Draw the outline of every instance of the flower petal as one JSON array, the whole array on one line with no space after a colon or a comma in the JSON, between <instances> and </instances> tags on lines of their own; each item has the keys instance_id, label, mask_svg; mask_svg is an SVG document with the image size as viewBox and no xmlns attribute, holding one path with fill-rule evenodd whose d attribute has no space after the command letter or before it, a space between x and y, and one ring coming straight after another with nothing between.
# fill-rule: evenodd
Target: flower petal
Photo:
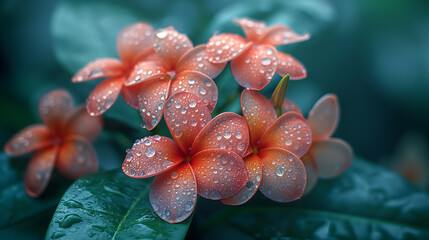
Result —
<instances>
[{"instance_id":1,"label":"flower petal","mask_svg":"<svg viewBox=\"0 0 429 240\"><path fill-rule=\"evenodd\" d=\"M122 76L117 78L110 78L103 81L96 86L90 94L86 101L86 105L88 113L92 116L96 116L102 114L112 107L116 101L119 95L125 79Z\"/></svg>"},{"instance_id":2,"label":"flower petal","mask_svg":"<svg viewBox=\"0 0 429 240\"><path fill-rule=\"evenodd\" d=\"M261 90L270 82L274 75L276 70L277 64L277 52L275 48L267 45L255 45L247 51L231 61L231 71L235 80L243 87L255 90Z\"/></svg>"},{"instance_id":3,"label":"flower petal","mask_svg":"<svg viewBox=\"0 0 429 240\"><path fill-rule=\"evenodd\" d=\"M249 178L249 180L246 184L244 188L238 193L230 198L222 199L221 202L228 205L239 205L243 204L252 198L258 189L261 181L262 167L259 158L256 154L253 154L243 160L246 166Z\"/></svg>"},{"instance_id":4,"label":"flower petal","mask_svg":"<svg viewBox=\"0 0 429 240\"><path fill-rule=\"evenodd\" d=\"M72 98L70 94L66 91L62 90L53 90L42 97L39 102L38 107L38 112L44 124L54 132L59 132L62 126L63 122L67 115L73 108L74 103Z\"/></svg>"},{"instance_id":5,"label":"flower petal","mask_svg":"<svg viewBox=\"0 0 429 240\"><path fill-rule=\"evenodd\" d=\"M231 60L235 58L241 54L249 48L252 44L245 39L238 35L234 34L230 34L224 33L225 34L215 35L211 37L206 45L206 52L208 57L208 61L215 63L223 63Z\"/></svg>"},{"instance_id":6,"label":"flower petal","mask_svg":"<svg viewBox=\"0 0 429 240\"><path fill-rule=\"evenodd\" d=\"M261 94L251 90L243 90L241 97L241 106L243 114L246 119L247 123L249 127L250 135L252 144L255 145L260 140L262 136L271 124L276 120L277 116L275 109L271 103L266 97Z\"/></svg>"},{"instance_id":7,"label":"flower petal","mask_svg":"<svg viewBox=\"0 0 429 240\"><path fill-rule=\"evenodd\" d=\"M193 44L186 35L179 33L173 28L163 28L165 29L160 29L156 31L153 37L153 45L156 51L162 60L165 67L169 70L174 69L178 61L184 53L193 48Z\"/></svg>"},{"instance_id":8,"label":"flower petal","mask_svg":"<svg viewBox=\"0 0 429 240\"><path fill-rule=\"evenodd\" d=\"M167 78L168 76L167 71L161 62L157 61L144 61L137 63L134 67L133 71L130 74L128 78L125 82L125 86L130 86L135 85L154 78L158 78L163 77Z\"/></svg>"},{"instance_id":9,"label":"flower petal","mask_svg":"<svg viewBox=\"0 0 429 240\"><path fill-rule=\"evenodd\" d=\"M294 32L289 28L284 26L279 25L275 25L268 28L265 32L260 41L260 43L265 44L267 44L275 46L288 44L302 41L306 40L310 38L310 36L308 33L303 35L299 35Z\"/></svg>"},{"instance_id":10,"label":"flower petal","mask_svg":"<svg viewBox=\"0 0 429 240\"><path fill-rule=\"evenodd\" d=\"M291 81L292 80L297 80L302 79L307 77L307 72L305 68L302 63L301 63L296 59L290 55L280 52L276 52L278 53L278 57L277 72L280 76L284 76L289 73Z\"/></svg>"},{"instance_id":11,"label":"flower petal","mask_svg":"<svg viewBox=\"0 0 429 240\"><path fill-rule=\"evenodd\" d=\"M301 157L307 153L311 145L312 140L312 136L310 127L307 120L303 116L298 113L294 112L288 112L279 117L268 129L262 137L260 142L258 146L260 150L261 149L271 147L277 147L282 148L291 152L297 156Z\"/></svg>"},{"instance_id":12,"label":"flower petal","mask_svg":"<svg viewBox=\"0 0 429 240\"><path fill-rule=\"evenodd\" d=\"M187 219L192 213L196 205L197 193L197 186L195 176L189 163L183 161L183 163L168 171L155 177L151 185L149 196L151 204L156 214L165 221L171 223L178 223Z\"/></svg>"},{"instance_id":13,"label":"flower petal","mask_svg":"<svg viewBox=\"0 0 429 240\"><path fill-rule=\"evenodd\" d=\"M89 63L77 72L72 78L72 82L83 82L101 78L111 77L115 77L124 74L124 69L123 65L119 60L112 58L105 58L101 59L98 59L94 61Z\"/></svg>"},{"instance_id":14,"label":"flower petal","mask_svg":"<svg viewBox=\"0 0 429 240\"><path fill-rule=\"evenodd\" d=\"M190 150L195 138L201 130L211 119L211 115L209 110L199 97L198 97L193 94L185 92L181 92L173 95L169 98L165 106L164 113L164 117L168 127L177 144L178 144L185 154L189 154Z\"/></svg>"},{"instance_id":15,"label":"flower petal","mask_svg":"<svg viewBox=\"0 0 429 240\"><path fill-rule=\"evenodd\" d=\"M51 132L46 126L42 125L32 125L22 130L16 134L8 141L4 147L4 151L9 155L14 156L25 154L37 149L45 147L53 143L54 139L52 138L54 137Z\"/></svg>"},{"instance_id":16,"label":"flower petal","mask_svg":"<svg viewBox=\"0 0 429 240\"><path fill-rule=\"evenodd\" d=\"M198 189L198 194L203 197L208 199L217 200L230 197L236 194L244 187L248 180L247 170L242 158L234 152L221 149L204 150L193 156L190 162L196 177Z\"/></svg>"},{"instance_id":17,"label":"flower petal","mask_svg":"<svg viewBox=\"0 0 429 240\"><path fill-rule=\"evenodd\" d=\"M313 136L313 140L326 140L332 135L336 128L339 121L339 107L338 103L337 96L333 94L326 94L317 101L310 112L308 118L312 130Z\"/></svg>"},{"instance_id":18,"label":"flower petal","mask_svg":"<svg viewBox=\"0 0 429 240\"><path fill-rule=\"evenodd\" d=\"M136 109L140 109L139 108L138 94L142 85L142 84L143 83L134 85L130 86L125 86L124 84L121 90L122 97L127 104L132 107Z\"/></svg>"},{"instance_id":19,"label":"flower petal","mask_svg":"<svg viewBox=\"0 0 429 240\"><path fill-rule=\"evenodd\" d=\"M204 104L206 104L211 113L213 111L217 103L218 97L218 90L216 84L206 75L202 73L194 71L185 71L178 74L177 76L172 82L171 90L170 94L172 95L178 92L188 92L193 94L201 98Z\"/></svg>"},{"instance_id":20,"label":"flower petal","mask_svg":"<svg viewBox=\"0 0 429 240\"><path fill-rule=\"evenodd\" d=\"M128 153L122 165L123 172L127 175L134 178L145 178L153 176L169 170L176 166L185 160L185 157L178 146L172 139L156 135L136 140L131 149Z\"/></svg>"},{"instance_id":21,"label":"flower petal","mask_svg":"<svg viewBox=\"0 0 429 240\"><path fill-rule=\"evenodd\" d=\"M154 30L149 24L143 22L139 22L128 26L123 29L119 34L117 40L117 47L118 53L122 61L128 65L133 64L138 57L143 53L153 51L152 44L152 37Z\"/></svg>"},{"instance_id":22,"label":"flower petal","mask_svg":"<svg viewBox=\"0 0 429 240\"><path fill-rule=\"evenodd\" d=\"M332 138L327 140L314 142L310 150L311 155L316 163L318 173L321 178L331 178L337 176L343 172L351 164L353 156L353 152L351 146L346 142L340 139Z\"/></svg>"},{"instance_id":23,"label":"flower petal","mask_svg":"<svg viewBox=\"0 0 429 240\"><path fill-rule=\"evenodd\" d=\"M259 152L258 155L260 158L262 166L262 180L259 189L263 194L272 200L279 202L290 202L299 199L303 195L306 185L307 178L306 175L306 170L301 160L295 155L281 148L268 148Z\"/></svg>"},{"instance_id":24,"label":"flower petal","mask_svg":"<svg viewBox=\"0 0 429 240\"><path fill-rule=\"evenodd\" d=\"M52 175L52 171L54 167L55 161L58 151L58 146L54 146L48 148L37 151L32 157L26 169L25 176L25 185L26 191L28 195L35 198L40 196L46 188Z\"/></svg>"},{"instance_id":25,"label":"flower petal","mask_svg":"<svg viewBox=\"0 0 429 240\"><path fill-rule=\"evenodd\" d=\"M67 119L64 129L64 133L68 135L77 135L83 137L87 140L91 142L97 139L101 132L103 128L103 119L99 116L91 116L87 113L86 109L82 106L77 108L71 113Z\"/></svg>"},{"instance_id":26,"label":"flower petal","mask_svg":"<svg viewBox=\"0 0 429 240\"><path fill-rule=\"evenodd\" d=\"M246 36L247 40L257 42L264 32L266 28L265 22L255 21L245 18L241 18L239 19L235 19L234 22L239 25L240 25Z\"/></svg>"},{"instance_id":27,"label":"flower petal","mask_svg":"<svg viewBox=\"0 0 429 240\"><path fill-rule=\"evenodd\" d=\"M294 112L298 113L302 115L302 112L300 108L292 101L286 98L285 98L282 104L282 113L293 112Z\"/></svg>"},{"instance_id":28,"label":"flower petal","mask_svg":"<svg viewBox=\"0 0 429 240\"><path fill-rule=\"evenodd\" d=\"M307 175L307 182L306 187L304 193L305 194L309 193L314 187L316 184L318 179L318 175L317 168L315 161L313 159L310 154L305 154L301 159L306 169Z\"/></svg>"},{"instance_id":29,"label":"flower petal","mask_svg":"<svg viewBox=\"0 0 429 240\"><path fill-rule=\"evenodd\" d=\"M195 139L192 148L191 155L199 152L203 150L212 149L226 149L232 151L236 153L240 156L243 156L246 151L249 144L249 131L247 126L246 121L243 117L234 113L229 112L225 112L217 116L206 125L200 132Z\"/></svg>"},{"instance_id":30,"label":"flower petal","mask_svg":"<svg viewBox=\"0 0 429 240\"><path fill-rule=\"evenodd\" d=\"M206 45L199 45L189 50L180 58L176 67L176 72L180 73L187 70L191 70L200 72L208 76L213 79L217 77L221 73L225 67L227 63L219 63L215 64L208 61L208 56L206 52Z\"/></svg>"},{"instance_id":31,"label":"flower petal","mask_svg":"<svg viewBox=\"0 0 429 240\"><path fill-rule=\"evenodd\" d=\"M150 130L156 127L162 118L164 106L166 100L168 96L169 87L171 82L170 80L164 80L160 79L153 79L150 81L143 83L138 94L138 102L139 106L140 114L142 118L142 122L141 126Z\"/></svg>"},{"instance_id":32,"label":"flower petal","mask_svg":"<svg viewBox=\"0 0 429 240\"><path fill-rule=\"evenodd\" d=\"M58 158L56 162L56 167L59 172L64 176L70 179L77 179L88 174L95 173L98 169L98 162L95 150L92 146L86 139L79 137L74 137L66 139L60 146Z\"/></svg>"}]
</instances>

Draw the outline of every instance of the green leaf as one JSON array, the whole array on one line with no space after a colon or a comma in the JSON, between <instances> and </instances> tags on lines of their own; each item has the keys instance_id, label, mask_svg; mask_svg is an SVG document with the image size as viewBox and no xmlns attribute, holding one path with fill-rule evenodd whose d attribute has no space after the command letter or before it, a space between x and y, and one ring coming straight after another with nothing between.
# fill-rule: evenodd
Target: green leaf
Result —
<instances>
[{"instance_id":1,"label":"green leaf","mask_svg":"<svg viewBox=\"0 0 429 240\"><path fill-rule=\"evenodd\" d=\"M87 239L91 238L102 239L184 239L191 220L190 218L184 222L177 224L170 224L165 222L158 217L152 209L149 200L149 192L151 180L147 179L134 179L127 176L119 169L111 171L92 175L80 179L71 186L64 195L59 204L53 217L45 239Z\"/></svg>"},{"instance_id":2,"label":"green leaf","mask_svg":"<svg viewBox=\"0 0 429 240\"><path fill-rule=\"evenodd\" d=\"M349 170L339 177L331 180L320 180L310 194L293 203L285 204L280 204L268 201L264 196L262 200L254 199L248 204L238 207L228 207L214 215L200 226L200 231L205 233L206 238L212 239L225 238L224 232L228 232L227 239L263 239L287 237L292 238L333 239L425 239L429 238L429 194L418 189L394 173L386 170L381 167L356 158Z\"/></svg>"}]
</instances>

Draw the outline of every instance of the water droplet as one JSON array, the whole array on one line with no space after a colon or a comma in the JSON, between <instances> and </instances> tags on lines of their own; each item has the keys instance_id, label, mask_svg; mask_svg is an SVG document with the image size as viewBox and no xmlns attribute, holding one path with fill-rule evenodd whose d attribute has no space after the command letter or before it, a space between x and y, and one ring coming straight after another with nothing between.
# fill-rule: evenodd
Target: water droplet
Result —
<instances>
[{"instance_id":1,"label":"water droplet","mask_svg":"<svg viewBox=\"0 0 429 240\"><path fill-rule=\"evenodd\" d=\"M130 170L129 175L131 176L135 176L135 170Z\"/></svg>"},{"instance_id":2,"label":"water droplet","mask_svg":"<svg viewBox=\"0 0 429 240\"><path fill-rule=\"evenodd\" d=\"M173 179L177 179L178 177L178 173L175 171L174 170L171 174L171 178Z\"/></svg>"},{"instance_id":3,"label":"water droplet","mask_svg":"<svg viewBox=\"0 0 429 240\"><path fill-rule=\"evenodd\" d=\"M145 155L148 157L153 157L155 154L155 150L152 148L147 148L145 151Z\"/></svg>"},{"instance_id":4,"label":"water droplet","mask_svg":"<svg viewBox=\"0 0 429 240\"><path fill-rule=\"evenodd\" d=\"M259 181L261 180L261 177L259 173L256 177L256 181L260 182Z\"/></svg>"},{"instance_id":5,"label":"water droplet","mask_svg":"<svg viewBox=\"0 0 429 240\"><path fill-rule=\"evenodd\" d=\"M237 150L241 151L245 148L245 144L243 142L239 142L237 145Z\"/></svg>"},{"instance_id":6,"label":"water droplet","mask_svg":"<svg viewBox=\"0 0 429 240\"><path fill-rule=\"evenodd\" d=\"M276 175L281 177L282 176L284 175L284 171L282 167L277 167L275 170Z\"/></svg>"},{"instance_id":7,"label":"water droplet","mask_svg":"<svg viewBox=\"0 0 429 240\"><path fill-rule=\"evenodd\" d=\"M246 188L250 190L252 189L254 185L252 181L248 181L246 184Z\"/></svg>"},{"instance_id":8,"label":"water droplet","mask_svg":"<svg viewBox=\"0 0 429 240\"><path fill-rule=\"evenodd\" d=\"M196 107L196 101L193 99L192 98L189 102L189 107L193 108Z\"/></svg>"},{"instance_id":9,"label":"water droplet","mask_svg":"<svg viewBox=\"0 0 429 240\"><path fill-rule=\"evenodd\" d=\"M213 169L212 173L213 172L215 174L219 173L218 172L217 169Z\"/></svg>"},{"instance_id":10,"label":"water droplet","mask_svg":"<svg viewBox=\"0 0 429 240\"><path fill-rule=\"evenodd\" d=\"M226 130L223 135L225 139L229 139L231 136L232 135L230 131L228 130Z\"/></svg>"},{"instance_id":11,"label":"water droplet","mask_svg":"<svg viewBox=\"0 0 429 240\"><path fill-rule=\"evenodd\" d=\"M177 137L181 137L182 135L182 131L181 130L177 128L177 129L174 130L174 135ZM192 126L192 121L191 124Z\"/></svg>"},{"instance_id":12,"label":"water droplet","mask_svg":"<svg viewBox=\"0 0 429 240\"><path fill-rule=\"evenodd\" d=\"M210 191L209 195L210 199L217 200L221 199L221 195L217 190L214 190Z\"/></svg>"},{"instance_id":13,"label":"water droplet","mask_svg":"<svg viewBox=\"0 0 429 240\"><path fill-rule=\"evenodd\" d=\"M241 132L237 132L236 131L235 136L237 139L241 139L242 137L242 133Z\"/></svg>"},{"instance_id":14,"label":"water droplet","mask_svg":"<svg viewBox=\"0 0 429 240\"><path fill-rule=\"evenodd\" d=\"M201 95L205 95L207 92L208 91L204 88L202 86L199 90L199 92Z\"/></svg>"},{"instance_id":15,"label":"water droplet","mask_svg":"<svg viewBox=\"0 0 429 240\"><path fill-rule=\"evenodd\" d=\"M166 30L161 30L163 31L160 31L156 33L156 37L160 38L161 39L165 39L163 38L167 37L168 33Z\"/></svg>"},{"instance_id":16,"label":"water droplet","mask_svg":"<svg viewBox=\"0 0 429 240\"><path fill-rule=\"evenodd\" d=\"M79 215L75 214L68 214L70 215L66 215L63 220L59 223L59 226L63 228L68 228L72 226L73 224L77 223L82 222L82 218Z\"/></svg>"},{"instance_id":17,"label":"water droplet","mask_svg":"<svg viewBox=\"0 0 429 240\"><path fill-rule=\"evenodd\" d=\"M186 201L184 205L185 211L187 211L188 212L192 210L193 206L193 202L189 201L187 201L187 203Z\"/></svg>"}]
</instances>

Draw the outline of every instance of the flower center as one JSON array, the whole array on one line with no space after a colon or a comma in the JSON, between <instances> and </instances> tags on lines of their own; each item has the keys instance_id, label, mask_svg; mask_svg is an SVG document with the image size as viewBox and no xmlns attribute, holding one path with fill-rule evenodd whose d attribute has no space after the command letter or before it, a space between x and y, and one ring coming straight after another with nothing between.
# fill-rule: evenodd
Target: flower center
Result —
<instances>
[{"instance_id":1,"label":"flower center","mask_svg":"<svg viewBox=\"0 0 429 240\"><path fill-rule=\"evenodd\" d=\"M174 80L175 79L177 75L175 71L173 70L169 71L166 73L170 76L171 80Z\"/></svg>"},{"instance_id":2,"label":"flower center","mask_svg":"<svg viewBox=\"0 0 429 240\"><path fill-rule=\"evenodd\" d=\"M253 147L253 154L257 154L258 153L258 149L255 145L255 147Z\"/></svg>"},{"instance_id":3,"label":"flower center","mask_svg":"<svg viewBox=\"0 0 429 240\"><path fill-rule=\"evenodd\" d=\"M190 162L191 158L192 157L188 156L185 158L185 162Z\"/></svg>"}]
</instances>

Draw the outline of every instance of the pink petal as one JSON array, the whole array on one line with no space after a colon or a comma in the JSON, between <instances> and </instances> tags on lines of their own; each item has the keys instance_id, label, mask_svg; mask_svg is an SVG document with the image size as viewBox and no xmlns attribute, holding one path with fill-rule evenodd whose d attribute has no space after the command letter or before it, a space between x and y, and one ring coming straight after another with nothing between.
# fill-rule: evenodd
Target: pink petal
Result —
<instances>
[{"instance_id":1,"label":"pink petal","mask_svg":"<svg viewBox=\"0 0 429 240\"><path fill-rule=\"evenodd\" d=\"M73 99L69 93L63 90L54 90L44 95L40 100L38 106L38 111L41 118L45 125L49 128L54 132L58 133L62 127L63 121L68 113L72 111L74 103Z\"/></svg>"},{"instance_id":2,"label":"pink petal","mask_svg":"<svg viewBox=\"0 0 429 240\"><path fill-rule=\"evenodd\" d=\"M195 176L189 163L185 162L172 169L155 177L150 188L149 198L153 209L158 216L165 221L171 223L178 223L187 219L192 213L196 205L197 193L197 186Z\"/></svg>"},{"instance_id":3,"label":"pink petal","mask_svg":"<svg viewBox=\"0 0 429 240\"><path fill-rule=\"evenodd\" d=\"M144 82L141 87L138 95L138 99L140 114L142 118L142 126L150 130L154 129L158 124L163 114L164 105L166 100L168 96L169 87L171 80L153 79L150 81Z\"/></svg>"},{"instance_id":4,"label":"pink petal","mask_svg":"<svg viewBox=\"0 0 429 240\"><path fill-rule=\"evenodd\" d=\"M223 199L222 198L221 202L228 205L239 205L243 204L252 198L258 189L261 181L262 169L261 164L259 158L256 154L253 154L243 160L246 166L249 178L249 180L246 184L244 188L238 193L229 198Z\"/></svg>"},{"instance_id":5,"label":"pink petal","mask_svg":"<svg viewBox=\"0 0 429 240\"><path fill-rule=\"evenodd\" d=\"M27 127L16 134L8 141L4 147L4 151L9 155L13 156L22 155L31 152L31 151L45 147L53 143L54 139L54 135L51 132L46 126L42 125L32 125Z\"/></svg>"},{"instance_id":6,"label":"pink petal","mask_svg":"<svg viewBox=\"0 0 429 240\"><path fill-rule=\"evenodd\" d=\"M132 65L137 59L142 54L153 51L152 44L152 38L154 30L149 24L143 22L139 22L128 26L123 29L119 34L117 40L117 47L118 53L122 61L128 65Z\"/></svg>"},{"instance_id":7,"label":"pink petal","mask_svg":"<svg viewBox=\"0 0 429 240\"><path fill-rule=\"evenodd\" d=\"M306 187L304 193L305 194L309 193L314 187L316 184L318 179L318 175L317 168L315 161L313 159L310 154L305 154L301 159L306 169L307 175L307 182Z\"/></svg>"},{"instance_id":8,"label":"pink petal","mask_svg":"<svg viewBox=\"0 0 429 240\"><path fill-rule=\"evenodd\" d=\"M134 178L145 178L153 176L169 170L176 166L185 160L185 157L178 146L172 139L156 135L136 140L136 141L131 149L128 153L122 165L123 172L127 175Z\"/></svg>"},{"instance_id":9,"label":"pink petal","mask_svg":"<svg viewBox=\"0 0 429 240\"><path fill-rule=\"evenodd\" d=\"M190 162L196 177L199 195L205 198L216 200L227 198L236 194L244 187L248 180L247 169L241 157L235 153L231 151L220 149L214 149L210 150L205 150L200 152L193 156Z\"/></svg>"},{"instance_id":10,"label":"pink petal","mask_svg":"<svg viewBox=\"0 0 429 240\"><path fill-rule=\"evenodd\" d=\"M261 44L267 44L275 46L288 44L303 41L309 39L310 35L308 33L303 35L299 35L294 32L289 28L284 26L278 25L274 26L272 26L267 29L266 30L260 41Z\"/></svg>"},{"instance_id":11,"label":"pink petal","mask_svg":"<svg viewBox=\"0 0 429 240\"><path fill-rule=\"evenodd\" d=\"M77 179L88 174L95 173L98 169L98 163L96 154L95 150L92 146L86 139L79 137L73 137L65 140L60 146L58 158L56 162L56 167L59 172L64 176L70 179Z\"/></svg>"},{"instance_id":12,"label":"pink petal","mask_svg":"<svg viewBox=\"0 0 429 240\"><path fill-rule=\"evenodd\" d=\"M164 65L169 70L173 70L175 67L178 61L188 50L193 48L193 44L186 35L178 33L174 28L163 28L165 29L160 29L155 32L153 39L153 45L156 51L162 60Z\"/></svg>"},{"instance_id":13,"label":"pink petal","mask_svg":"<svg viewBox=\"0 0 429 240\"><path fill-rule=\"evenodd\" d=\"M164 77L165 78L170 77L167 73L167 71L161 62L155 61L144 61L137 63L134 67L134 68L125 83L126 86L130 86L134 85L156 78Z\"/></svg>"},{"instance_id":14,"label":"pink petal","mask_svg":"<svg viewBox=\"0 0 429 240\"><path fill-rule=\"evenodd\" d=\"M119 95L125 79L122 76L117 78L110 78L103 81L96 86L87 99L86 104L87 110L90 115L93 116L101 115L113 106L117 99Z\"/></svg>"},{"instance_id":15,"label":"pink petal","mask_svg":"<svg viewBox=\"0 0 429 240\"><path fill-rule=\"evenodd\" d=\"M234 34L222 34L218 35L215 35L211 37L206 45L206 52L208 57L208 61L215 63L223 63L231 60L237 57L249 48L252 44L245 39L238 35Z\"/></svg>"},{"instance_id":16,"label":"pink petal","mask_svg":"<svg viewBox=\"0 0 429 240\"><path fill-rule=\"evenodd\" d=\"M252 145L256 145L270 125L276 120L277 116L275 109L271 103L266 97L261 94L251 90L243 90L241 97L241 106L243 115L246 119L249 128Z\"/></svg>"},{"instance_id":17,"label":"pink petal","mask_svg":"<svg viewBox=\"0 0 429 240\"><path fill-rule=\"evenodd\" d=\"M46 188L48 184L51 177L52 171L54 167L55 161L58 151L58 146L54 146L52 147L46 148L38 151L33 155L26 169L25 176L25 186L27 194L32 197L35 198L40 196Z\"/></svg>"},{"instance_id":18,"label":"pink petal","mask_svg":"<svg viewBox=\"0 0 429 240\"><path fill-rule=\"evenodd\" d=\"M258 153L262 166L262 181L259 189L263 194L272 200L279 202L290 202L299 199L303 195L306 185L307 178L306 174L306 170L301 160L295 155L283 149L277 148L267 148Z\"/></svg>"},{"instance_id":19,"label":"pink petal","mask_svg":"<svg viewBox=\"0 0 429 240\"><path fill-rule=\"evenodd\" d=\"M240 25L244 32L247 38L247 40L257 42L264 32L265 32L266 26L264 22L254 21L246 18L242 18L240 19L235 19L234 22L239 25Z\"/></svg>"},{"instance_id":20,"label":"pink petal","mask_svg":"<svg viewBox=\"0 0 429 240\"><path fill-rule=\"evenodd\" d=\"M277 64L277 53L276 49L270 46L266 45L258 45L254 44L249 50L242 54L238 57L231 61L231 71L233 75L235 80L243 87L254 90L261 90L270 82L274 75L276 70Z\"/></svg>"},{"instance_id":21,"label":"pink petal","mask_svg":"<svg viewBox=\"0 0 429 240\"><path fill-rule=\"evenodd\" d=\"M294 112L290 112L284 114L277 119L268 129L263 136L258 146L260 149L272 147L277 147L282 148L289 151L299 157L301 157L307 153L311 145L312 140L312 136L310 127L308 122L303 116L298 113Z\"/></svg>"},{"instance_id":22,"label":"pink petal","mask_svg":"<svg viewBox=\"0 0 429 240\"><path fill-rule=\"evenodd\" d=\"M300 108L292 101L286 98L285 98L282 104L282 113L292 112L296 112L302 115L302 112Z\"/></svg>"},{"instance_id":23,"label":"pink petal","mask_svg":"<svg viewBox=\"0 0 429 240\"><path fill-rule=\"evenodd\" d=\"M116 77L124 74L124 69L123 65L119 60L112 58L102 58L104 59L99 59L89 63L76 73L72 78L72 82L83 82L92 80L100 78L112 77Z\"/></svg>"},{"instance_id":24,"label":"pink petal","mask_svg":"<svg viewBox=\"0 0 429 240\"><path fill-rule=\"evenodd\" d=\"M310 124L313 135L313 140L326 140L332 135L336 128L339 121L339 107L338 103L337 96L333 94L326 94L318 100L311 110L309 115L308 120Z\"/></svg>"},{"instance_id":25,"label":"pink petal","mask_svg":"<svg viewBox=\"0 0 429 240\"><path fill-rule=\"evenodd\" d=\"M190 150L195 138L201 130L211 119L211 115L209 110L199 97L198 97L193 94L185 92L181 92L173 95L169 98L165 106L164 113L164 117L168 127L177 144L178 144L185 154L189 154Z\"/></svg>"},{"instance_id":26,"label":"pink petal","mask_svg":"<svg viewBox=\"0 0 429 240\"><path fill-rule=\"evenodd\" d=\"M302 79L307 77L307 72L304 66L300 62L290 55L280 52L276 52L278 53L278 57L277 72L280 76L284 76L289 73L291 81L292 80L297 80Z\"/></svg>"},{"instance_id":27,"label":"pink petal","mask_svg":"<svg viewBox=\"0 0 429 240\"><path fill-rule=\"evenodd\" d=\"M172 95L178 92L189 92L202 99L203 103L206 104L211 113L213 111L217 103L218 97L218 90L215 83L206 75L202 73L194 71L185 71L178 74L176 78L172 82L171 90L170 94Z\"/></svg>"},{"instance_id":28,"label":"pink petal","mask_svg":"<svg viewBox=\"0 0 429 240\"><path fill-rule=\"evenodd\" d=\"M134 85L130 86L125 86L124 84L121 90L122 97L127 104L132 107L138 110L139 108L138 93L139 95L140 87L141 87L143 83Z\"/></svg>"},{"instance_id":29,"label":"pink petal","mask_svg":"<svg viewBox=\"0 0 429 240\"><path fill-rule=\"evenodd\" d=\"M314 142L311 148L310 152L317 166L318 175L322 178L331 178L339 175L346 170L351 163L353 156L353 152L351 146L346 142L340 139L332 138L327 140Z\"/></svg>"},{"instance_id":30,"label":"pink petal","mask_svg":"<svg viewBox=\"0 0 429 240\"><path fill-rule=\"evenodd\" d=\"M77 135L83 137L87 140L91 142L97 139L101 132L103 128L103 121L101 116L90 116L83 106L77 108L73 111L71 113L67 119L63 130L65 134L70 136L73 135Z\"/></svg>"},{"instance_id":31,"label":"pink petal","mask_svg":"<svg viewBox=\"0 0 429 240\"><path fill-rule=\"evenodd\" d=\"M202 73L208 76L213 79L217 77L221 73L225 67L227 63L226 62L222 63L215 64L208 61L208 56L206 52L206 45L199 45L189 50L180 58L176 67L176 72L180 73L187 70L197 71Z\"/></svg>"},{"instance_id":32,"label":"pink petal","mask_svg":"<svg viewBox=\"0 0 429 240\"><path fill-rule=\"evenodd\" d=\"M192 147L191 155L192 155L203 150L212 149L225 149L232 151L236 153L240 156L243 156L246 151L249 144L249 131L245 120L243 117L231 112L227 112L218 115L205 126L196 137Z\"/></svg>"}]
</instances>

